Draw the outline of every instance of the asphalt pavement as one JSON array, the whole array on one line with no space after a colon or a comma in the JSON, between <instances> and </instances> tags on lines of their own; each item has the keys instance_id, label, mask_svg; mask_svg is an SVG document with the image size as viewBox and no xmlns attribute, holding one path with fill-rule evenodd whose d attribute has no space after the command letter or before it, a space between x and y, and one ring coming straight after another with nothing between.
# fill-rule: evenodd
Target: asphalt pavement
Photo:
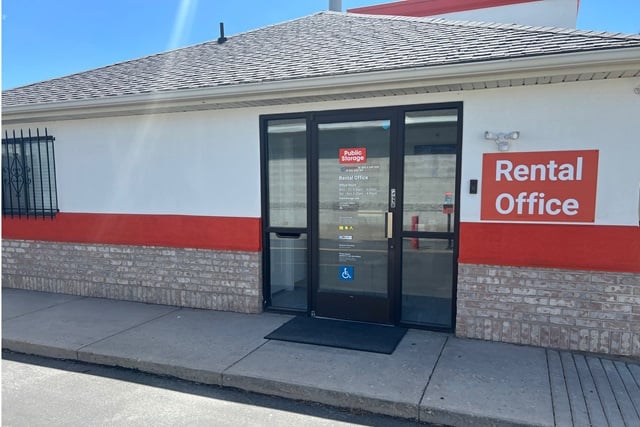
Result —
<instances>
[{"instance_id":1,"label":"asphalt pavement","mask_svg":"<svg viewBox=\"0 0 640 427\"><path fill-rule=\"evenodd\" d=\"M292 316L270 313L254 315L193 309L2 288L2 348L16 352L128 368L190 381L425 422L456 426L640 426L640 362L532 347L457 338L449 334L410 329L391 355L269 340L263 337L289 320Z\"/></svg>"},{"instance_id":2,"label":"asphalt pavement","mask_svg":"<svg viewBox=\"0 0 640 427\"><path fill-rule=\"evenodd\" d=\"M159 427L163 426L270 427L336 427L359 426L390 427L419 427L425 425L416 421L336 408L328 406L257 394L234 389L194 383L173 378L144 373L129 369L90 364L83 362L45 358L4 351L2 363L2 426L56 427L93 426L125 427L140 426Z\"/></svg>"}]
</instances>

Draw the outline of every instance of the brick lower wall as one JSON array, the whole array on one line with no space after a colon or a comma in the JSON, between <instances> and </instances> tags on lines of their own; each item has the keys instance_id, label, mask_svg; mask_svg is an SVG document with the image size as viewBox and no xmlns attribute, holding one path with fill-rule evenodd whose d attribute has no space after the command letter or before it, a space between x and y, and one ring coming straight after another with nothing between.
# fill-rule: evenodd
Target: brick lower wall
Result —
<instances>
[{"instance_id":1,"label":"brick lower wall","mask_svg":"<svg viewBox=\"0 0 640 427\"><path fill-rule=\"evenodd\" d=\"M2 286L6 287L51 292L198 308L253 313L262 311L261 257L259 252L246 252L131 246L59 243L18 240L2 240Z\"/></svg>"},{"instance_id":2,"label":"brick lower wall","mask_svg":"<svg viewBox=\"0 0 640 427\"><path fill-rule=\"evenodd\" d=\"M465 264L459 264L456 335L464 337L615 355L640 356L640 274L620 273Z\"/></svg>"}]
</instances>

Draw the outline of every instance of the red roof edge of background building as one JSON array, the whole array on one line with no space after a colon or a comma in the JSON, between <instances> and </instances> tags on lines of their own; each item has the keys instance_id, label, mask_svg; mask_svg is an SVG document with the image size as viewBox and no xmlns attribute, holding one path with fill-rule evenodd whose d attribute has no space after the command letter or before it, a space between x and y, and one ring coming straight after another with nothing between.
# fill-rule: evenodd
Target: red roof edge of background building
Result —
<instances>
[{"instance_id":1,"label":"red roof edge of background building","mask_svg":"<svg viewBox=\"0 0 640 427\"><path fill-rule=\"evenodd\" d=\"M407 0L364 7L348 9L346 12L362 14L387 15L412 16L418 17L425 16L430 16L442 14L494 7L533 2L542 0L459 0L455 1L447 0Z\"/></svg>"}]
</instances>

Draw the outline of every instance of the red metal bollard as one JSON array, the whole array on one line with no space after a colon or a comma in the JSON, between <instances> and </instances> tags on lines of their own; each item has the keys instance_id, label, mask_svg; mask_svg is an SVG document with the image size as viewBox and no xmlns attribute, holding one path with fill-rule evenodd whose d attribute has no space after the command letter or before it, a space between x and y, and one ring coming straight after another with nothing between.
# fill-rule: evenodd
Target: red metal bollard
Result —
<instances>
[{"instance_id":1,"label":"red metal bollard","mask_svg":"<svg viewBox=\"0 0 640 427\"><path fill-rule=\"evenodd\" d=\"M418 231L419 216L415 215L411 217L411 231ZM410 245L411 249L419 249L419 239L417 238L411 238Z\"/></svg>"}]
</instances>

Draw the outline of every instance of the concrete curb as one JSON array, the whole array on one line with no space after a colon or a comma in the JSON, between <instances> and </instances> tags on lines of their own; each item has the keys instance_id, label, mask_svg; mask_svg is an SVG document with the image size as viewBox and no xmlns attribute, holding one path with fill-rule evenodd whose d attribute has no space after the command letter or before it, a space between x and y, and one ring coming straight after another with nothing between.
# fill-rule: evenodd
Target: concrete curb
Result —
<instances>
[{"instance_id":1,"label":"concrete curb","mask_svg":"<svg viewBox=\"0 0 640 427\"><path fill-rule=\"evenodd\" d=\"M419 421L450 426L463 426L486 427L549 427L546 425L542 424L523 423L511 420L494 417L489 417L460 412L453 412L449 410L445 410L434 408L421 407Z\"/></svg>"},{"instance_id":2,"label":"concrete curb","mask_svg":"<svg viewBox=\"0 0 640 427\"><path fill-rule=\"evenodd\" d=\"M297 384L293 384L269 379L224 373L223 378L223 386L269 395L277 396L290 399L306 401L324 404L331 406L350 409L356 409L372 413L415 420L419 420L419 408L418 404L396 402L355 394Z\"/></svg>"},{"instance_id":3,"label":"concrete curb","mask_svg":"<svg viewBox=\"0 0 640 427\"><path fill-rule=\"evenodd\" d=\"M74 360L101 365L135 369L146 373L172 377L183 380L236 389L295 400L322 404L340 408L361 410L370 413L451 426L469 426L516 427L535 426L531 424L525 424L493 417L479 417L475 415L421 406L410 402L396 402L352 393L288 383L270 379L195 369L128 358L104 355L78 350L73 350L12 340L2 339L3 349L19 353L30 354L48 358Z\"/></svg>"},{"instance_id":4,"label":"concrete curb","mask_svg":"<svg viewBox=\"0 0 640 427\"><path fill-rule=\"evenodd\" d=\"M16 340L2 338L2 348L13 352L40 356L55 359L78 360L76 351L68 349L39 344L35 344Z\"/></svg>"},{"instance_id":5,"label":"concrete curb","mask_svg":"<svg viewBox=\"0 0 640 427\"><path fill-rule=\"evenodd\" d=\"M410 403L402 403L338 391L287 383L268 379L200 370L183 367L128 358L103 355L89 352L72 350L12 340L2 339L2 346L3 350L55 359L73 360L100 365L135 369L146 373L172 377L193 382L236 389L295 400L318 403L341 408L361 410L372 413L408 419L419 420L420 412L419 405Z\"/></svg>"},{"instance_id":6,"label":"concrete curb","mask_svg":"<svg viewBox=\"0 0 640 427\"><path fill-rule=\"evenodd\" d=\"M172 377L180 379L209 385L222 386L222 373L218 372L184 367L179 366L136 359L79 351L77 360L84 362L108 366L112 366L133 369L147 373Z\"/></svg>"},{"instance_id":7,"label":"concrete curb","mask_svg":"<svg viewBox=\"0 0 640 427\"><path fill-rule=\"evenodd\" d=\"M452 426L531 426L584 425L597 418L599 425L639 425L640 395L640 365L635 361L613 361L591 355L457 338L426 331L410 330L392 356L263 339L265 335L288 320L288 316L267 314L258 316L196 310L85 298L51 306L52 295L17 291L3 293L3 302L15 315L3 320L2 349L49 358L73 360L107 366L116 366L193 382L327 405L346 409Z\"/></svg>"}]
</instances>

